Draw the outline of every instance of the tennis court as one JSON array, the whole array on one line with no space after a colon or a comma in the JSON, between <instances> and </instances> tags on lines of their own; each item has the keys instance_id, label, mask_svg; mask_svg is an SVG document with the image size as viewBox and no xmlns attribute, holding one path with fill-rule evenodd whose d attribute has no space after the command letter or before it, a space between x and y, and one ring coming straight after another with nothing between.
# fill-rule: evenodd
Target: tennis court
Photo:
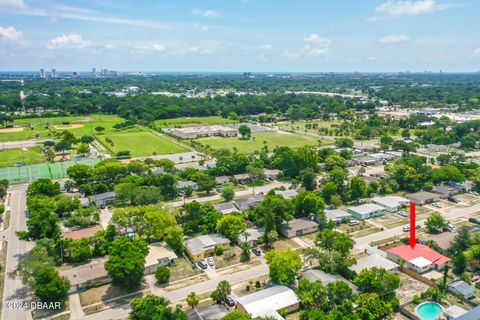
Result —
<instances>
[{"instance_id":1,"label":"tennis court","mask_svg":"<svg viewBox=\"0 0 480 320\"><path fill-rule=\"evenodd\" d=\"M98 159L84 159L76 161L75 160L51 163L46 163L16 167L0 168L0 179L7 179L12 184L27 183L40 178L57 179L61 179L67 177L67 169L72 166L78 163L92 166L101 161Z\"/></svg>"}]
</instances>

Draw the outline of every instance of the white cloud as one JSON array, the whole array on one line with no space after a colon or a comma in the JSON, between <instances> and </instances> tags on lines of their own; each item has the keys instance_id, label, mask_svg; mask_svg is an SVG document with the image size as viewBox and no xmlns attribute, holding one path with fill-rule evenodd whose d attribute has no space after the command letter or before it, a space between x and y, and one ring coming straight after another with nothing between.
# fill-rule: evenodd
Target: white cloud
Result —
<instances>
[{"instance_id":1,"label":"white cloud","mask_svg":"<svg viewBox=\"0 0 480 320\"><path fill-rule=\"evenodd\" d=\"M431 13L437 11L447 9L453 7L451 4L440 4L435 1L437 0L426 0L404 1L394 1L390 0L376 7L375 11L378 13L390 16L412 16Z\"/></svg>"},{"instance_id":2,"label":"white cloud","mask_svg":"<svg viewBox=\"0 0 480 320\"><path fill-rule=\"evenodd\" d=\"M474 50L472 54L472 57L475 58L480 58L480 48L478 48Z\"/></svg>"},{"instance_id":3,"label":"white cloud","mask_svg":"<svg viewBox=\"0 0 480 320\"><path fill-rule=\"evenodd\" d=\"M263 44L259 46L258 45L258 49L265 50L272 50L273 48L274 47L270 44Z\"/></svg>"},{"instance_id":4,"label":"white cloud","mask_svg":"<svg viewBox=\"0 0 480 320\"><path fill-rule=\"evenodd\" d=\"M50 40L47 46L49 49L53 49L65 47L76 48L81 48L86 47L92 44L92 42L88 40L83 39L82 35L76 34L70 34L68 35L62 35L57 37Z\"/></svg>"},{"instance_id":5,"label":"white cloud","mask_svg":"<svg viewBox=\"0 0 480 320\"><path fill-rule=\"evenodd\" d=\"M409 41L410 39L409 37L403 34L398 34L400 35L388 35L383 37L379 39L379 42L385 44L390 44L401 43Z\"/></svg>"},{"instance_id":6,"label":"white cloud","mask_svg":"<svg viewBox=\"0 0 480 320\"><path fill-rule=\"evenodd\" d=\"M15 42L21 40L22 36L23 36L22 32L15 29L14 27L10 26L6 28L0 27L0 39L6 40L8 41Z\"/></svg>"},{"instance_id":7,"label":"white cloud","mask_svg":"<svg viewBox=\"0 0 480 320\"><path fill-rule=\"evenodd\" d=\"M202 17L216 18L221 16L221 14L217 11L211 9L205 10L198 9L194 9L192 12L194 15Z\"/></svg>"},{"instance_id":8,"label":"white cloud","mask_svg":"<svg viewBox=\"0 0 480 320\"><path fill-rule=\"evenodd\" d=\"M331 39L320 36L316 34L310 34L308 37L304 38L304 41L310 43L312 43L318 45L326 46L330 46L331 42L332 42Z\"/></svg>"},{"instance_id":9,"label":"white cloud","mask_svg":"<svg viewBox=\"0 0 480 320\"><path fill-rule=\"evenodd\" d=\"M148 44L138 44L134 46L135 49L139 51L146 52L162 52L166 50L166 46L160 43L152 43Z\"/></svg>"},{"instance_id":10,"label":"white cloud","mask_svg":"<svg viewBox=\"0 0 480 320\"><path fill-rule=\"evenodd\" d=\"M22 0L0 0L0 9L24 9L26 6L24 1Z\"/></svg>"}]
</instances>

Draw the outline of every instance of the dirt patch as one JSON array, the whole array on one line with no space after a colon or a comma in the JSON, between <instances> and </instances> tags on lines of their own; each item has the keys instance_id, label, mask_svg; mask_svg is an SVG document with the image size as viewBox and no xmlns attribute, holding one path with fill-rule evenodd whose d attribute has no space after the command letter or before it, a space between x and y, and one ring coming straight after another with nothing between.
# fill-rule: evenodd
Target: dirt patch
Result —
<instances>
[{"instance_id":1,"label":"dirt patch","mask_svg":"<svg viewBox=\"0 0 480 320\"><path fill-rule=\"evenodd\" d=\"M22 127L15 127L13 128L2 128L0 129L0 133L10 133L17 132L21 132L25 129Z\"/></svg>"},{"instance_id":2,"label":"dirt patch","mask_svg":"<svg viewBox=\"0 0 480 320\"><path fill-rule=\"evenodd\" d=\"M84 125L82 124L71 124L69 125L58 125L54 126L55 129L60 130L76 129L84 127Z\"/></svg>"}]
</instances>

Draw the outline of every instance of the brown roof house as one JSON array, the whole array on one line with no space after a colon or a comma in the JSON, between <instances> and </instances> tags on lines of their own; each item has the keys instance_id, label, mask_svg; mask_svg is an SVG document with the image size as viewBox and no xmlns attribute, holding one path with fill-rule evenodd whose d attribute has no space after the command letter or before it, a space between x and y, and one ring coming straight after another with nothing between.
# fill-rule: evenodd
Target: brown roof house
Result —
<instances>
[{"instance_id":1,"label":"brown roof house","mask_svg":"<svg viewBox=\"0 0 480 320\"><path fill-rule=\"evenodd\" d=\"M311 220L304 218L299 219L294 219L283 223L280 228L280 233L287 238L291 238L315 232L318 230L318 224Z\"/></svg>"}]
</instances>

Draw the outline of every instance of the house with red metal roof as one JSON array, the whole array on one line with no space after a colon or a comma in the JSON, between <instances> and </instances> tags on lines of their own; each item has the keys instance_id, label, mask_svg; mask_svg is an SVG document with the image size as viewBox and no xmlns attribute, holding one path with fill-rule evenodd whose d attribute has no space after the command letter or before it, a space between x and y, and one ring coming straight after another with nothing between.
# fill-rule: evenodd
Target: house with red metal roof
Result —
<instances>
[{"instance_id":1,"label":"house with red metal roof","mask_svg":"<svg viewBox=\"0 0 480 320\"><path fill-rule=\"evenodd\" d=\"M401 260L405 261L403 266L418 273L423 273L432 270L442 270L447 265L451 263L451 259L439 253L427 246L422 244L416 244L413 249L408 245L402 245L386 250L387 254L387 258L397 263Z\"/></svg>"}]
</instances>

